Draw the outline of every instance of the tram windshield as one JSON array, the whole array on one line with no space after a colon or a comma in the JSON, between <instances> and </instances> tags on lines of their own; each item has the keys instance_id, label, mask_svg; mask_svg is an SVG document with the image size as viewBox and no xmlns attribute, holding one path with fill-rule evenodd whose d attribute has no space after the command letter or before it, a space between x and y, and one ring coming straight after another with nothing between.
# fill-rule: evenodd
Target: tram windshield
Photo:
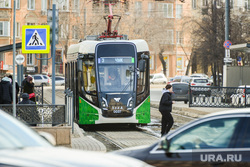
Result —
<instances>
[{"instance_id":1,"label":"tram windshield","mask_svg":"<svg viewBox=\"0 0 250 167\"><path fill-rule=\"evenodd\" d=\"M99 65L99 69L100 91L103 92L120 92L120 93L124 92L133 91L134 79L134 65L132 64L117 64L113 65Z\"/></svg>"}]
</instances>

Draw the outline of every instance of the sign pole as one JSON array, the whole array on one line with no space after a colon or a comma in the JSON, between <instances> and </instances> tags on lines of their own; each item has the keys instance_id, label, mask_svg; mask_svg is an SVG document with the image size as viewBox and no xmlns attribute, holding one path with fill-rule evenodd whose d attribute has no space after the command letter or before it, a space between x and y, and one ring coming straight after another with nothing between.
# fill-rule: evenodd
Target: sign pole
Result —
<instances>
[{"instance_id":1,"label":"sign pole","mask_svg":"<svg viewBox=\"0 0 250 167\"><path fill-rule=\"evenodd\" d=\"M52 48L51 46L52 50L52 105L55 105L55 48L56 50L55 43L55 29L56 13L56 6L57 5L53 4L52 19L52 46L51 44Z\"/></svg>"},{"instance_id":2,"label":"sign pole","mask_svg":"<svg viewBox=\"0 0 250 167\"><path fill-rule=\"evenodd\" d=\"M17 101L16 96L16 91L15 76L15 60L16 48L15 35L15 31L16 15L16 0L14 0L14 9L13 24L13 75L12 80L13 78L12 82L13 86L12 85L13 90L12 88L13 92L12 96L13 98L13 116L16 117L16 99Z\"/></svg>"}]
</instances>

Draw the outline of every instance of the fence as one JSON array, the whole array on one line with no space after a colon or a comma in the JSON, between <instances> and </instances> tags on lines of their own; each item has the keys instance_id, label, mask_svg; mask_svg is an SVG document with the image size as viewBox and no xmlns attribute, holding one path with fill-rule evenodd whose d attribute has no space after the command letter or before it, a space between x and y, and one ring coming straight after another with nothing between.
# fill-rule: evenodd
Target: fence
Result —
<instances>
[{"instance_id":1,"label":"fence","mask_svg":"<svg viewBox=\"0 0 250 167\"><path fill-rule=\"evenodd\" d=\"M235 108L246 107L250 107L250 87L245 86L239 87L214 87L194 86L190 86L189 89L189 106L192 107L218 107Z\"/></svg>"},{"instance_id":2,"label":"fence","mask_svg":"<svg viewBox=\"0 0 250 167\"><path fill-rule=\"evenodd\" d=\"M67 120L65 118L66 111L65 110L65 105L51 105L45 104L41 105L25 104L17 104L16 107L16 118L26 123L27 124L35 126L35 125L40 124L52 124L50 125L66 124L67 122ZM0 105L0 109L12 115L13 115L13 105L9 104L3 104L5 105Z\"/></svg>"},{"instance_id":3,"label":"fence","mask_svg":"<svg viewBox=\"0 0 250 167\"><path fill-rule=\"evenodd\" d=\"M69 125L72 126L72 133L74 133L74 116L73 101L73 91L72 91L68 88L64 91L65 95L65 107L67 112L66 117L66 119Z\"/></svg>"},{"instance_id":4,"label":"fence","mask_svg":"<svg viewBox=\"0 0 250 167\"><path fill-rule=\"evenodd\" d=\"M43 85L39 86L34 86L34 91L36 98L36 103L39 104L44 104L43 96L43 92L44 88L43 90ZM18 97L18 102L22 101L22 97L21 99L22 95L22 93L23 87L20 87L20 90L18 95L19 99Z\"/></svg>"}]
</instances>

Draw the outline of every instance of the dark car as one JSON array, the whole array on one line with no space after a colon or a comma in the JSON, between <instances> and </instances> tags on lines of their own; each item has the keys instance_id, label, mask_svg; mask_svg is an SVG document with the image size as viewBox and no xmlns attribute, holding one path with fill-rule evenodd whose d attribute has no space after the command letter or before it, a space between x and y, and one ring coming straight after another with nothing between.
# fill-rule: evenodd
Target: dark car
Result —
<instances>
[{"instance_id":1,"label":"dark car","mask_svg":"<svg viewBox=\"0 0 250 167\"><path fill-rule=\"evenodd\" d=\"M172 86L173 93L172 94L172 100L175 101L184 101L184 102L186 105L189 99L189 85L188 83L180 82L175 82L171 84Z\"/></svg>"},{"instance_id":2,"label":"dark car","mask_svg":"<svg viewBox=\"0 0 250 167\"><path fill-rule=\"evenodd\" d=\"M250 109L239 109L235 110L225 111L209 115L205 117L195 120L165 136L162 137L160 141L150 146L132 148L114 152L114 153L133 157L144 161L154 166L160 167L181 166L190 166L194 167L199 166L233 166L235 167L250 166Z\"/></svg>"}]
</instances>

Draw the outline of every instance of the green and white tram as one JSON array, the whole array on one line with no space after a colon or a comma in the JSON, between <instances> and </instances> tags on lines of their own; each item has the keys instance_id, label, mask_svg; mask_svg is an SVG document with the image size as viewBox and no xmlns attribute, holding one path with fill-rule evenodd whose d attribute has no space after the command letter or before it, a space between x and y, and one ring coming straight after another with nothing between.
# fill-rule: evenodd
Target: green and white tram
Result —
<instances>
[{"instance_id":1,"label":"green and white tram","mask_svg":"<svg viewBox=\"0 0 250 167\"><path fill-rule=\"evenodd\" d=\"M69 46L67 55L66 72L66 89L68 88L73 91L75 115L75 119L80 125L117 123L122 124L146 124L150 122L150 96L149 73L149 49L145 40L129 40L111 39L109 40L86 40L74 45Z\"/></svg>"}]
</instances>

